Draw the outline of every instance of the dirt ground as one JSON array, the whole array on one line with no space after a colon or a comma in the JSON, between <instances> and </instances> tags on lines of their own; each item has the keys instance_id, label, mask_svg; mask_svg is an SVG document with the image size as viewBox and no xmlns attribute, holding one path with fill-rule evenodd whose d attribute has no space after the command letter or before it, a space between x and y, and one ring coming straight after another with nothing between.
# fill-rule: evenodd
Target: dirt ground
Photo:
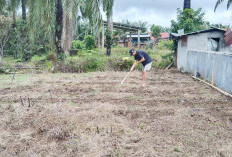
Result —
<instances>
[{"instance_id":1,"label":"dirt ground","mask_svg":"<svg viewBox=\"0 0 232 157\"><path fill-rule=\"evenodd\" d=\"M154 70L148 74L148 86L145 88L141 86L141 74L137 71L132 74L126 81L124 85L120 86L120 82L127 72L104 72L80 74L30 74L24 79L18 80L26 75L16 75L13 85L6 81L0 89L0 156L21 156L26 157L39 156L61 156L80 157L78 156L95 157L109 157L113 156L140 157L181 157L185 156L198 157L228 157L232 156L232 100L207 86L199 82L194 80L188 75L180 73L173 69L168 71L158 70ZM1 81L10 80L11 76L5 76Z\"/></svg>"}]
</instances>

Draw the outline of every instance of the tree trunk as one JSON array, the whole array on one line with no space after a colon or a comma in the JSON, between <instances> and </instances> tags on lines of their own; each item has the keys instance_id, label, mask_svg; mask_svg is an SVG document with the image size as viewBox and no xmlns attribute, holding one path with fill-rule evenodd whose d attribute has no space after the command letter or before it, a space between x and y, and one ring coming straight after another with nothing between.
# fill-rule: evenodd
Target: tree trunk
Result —
<instances>
[{"instance_id":1,"label":"tree trunk","mask_svg":"<svg viewBox=\"0 0 232 157\"><path fill-rule=\"evenodd\" d=\"M112 38L108 39L109 40L111 41L107 41L107 56L110 56L111 54L111 47L113 35L113 16L111 13L111 15L107 17L107 20L108 24L107 28L110 34L110 37Z\"/></svg>"},{"instance_id":2,"label":"tree trunk","mask_svg":"<svg viewBox=\"0 0 232 157\"><path fill-rule=\"evenodd\" d=\"M76 27L76 23L77 17L76 19L77 14L76 10L73 8L70 9L72 10L68 10L70 4L72 0L66 0L64 4L63 5L63 23L62 40L62 48L67 56L68 54L69 56L69 50L71 49L72 43L72 42L74 38Z\"/></svg>"},{"instance_id":3,"label":"tree trunk","mask_svg":"<svg viewBox=\"0 0 232 157\"><path fill-rule=\"evenodd\" d=\"M191 9L191 0L184 0L184 6L183 10L187 9Z\"/></svg>"},{"instance_id":4,"label":"tree trunk","mask_svg":"<svg viewBox=\"0 0 232 157\"><path fill-rule=\"evenodd\" d=\"M26 20L26 11L25 0L21 0L22 8L22 19L25 20Z\"/></svg>"},{"instance_id":5,"label":"tree trunk","mask_svg":"<svg viewBox=\"0 0 232 157\"><path fill-rule=\"evenodd\" d=\"M105 35L104 22L102 25L102 54L104 54L104 46L105 42L104 44L105 39Z\"/></svg>"},{"instance_id":6,"label":"tree trunk","mask_svg":"<svg viewBox=\"0 0 232 157\"><path fill-rule=\"evenodd\" d=\"M16 9L14 7L13 14L13 25L12 23L13 30L16 26Z\"/></svg>"},{"instance_id":7,"label":"tree trunk","mask_svg":"<svg viewBox=\"0 0 232 157\"><path fill-rule=\"evenodd\" d=\"M56 9L56 19L55 34L55 39L56 53L59 55L63 53L63 51L61 45L62 32L63 26L63 13L62 0L57 0Z\"/></svg>"},{"instance_id":8,"label":"tree trunk","mask_svg":"<svg viewBox=\"0 0 232 157\"><path fill-rule=\"evenodd\" d=\"M0 63L2 63L3 53L3 46L1 46L0 49Z\"/></svg>"}]
</instances>

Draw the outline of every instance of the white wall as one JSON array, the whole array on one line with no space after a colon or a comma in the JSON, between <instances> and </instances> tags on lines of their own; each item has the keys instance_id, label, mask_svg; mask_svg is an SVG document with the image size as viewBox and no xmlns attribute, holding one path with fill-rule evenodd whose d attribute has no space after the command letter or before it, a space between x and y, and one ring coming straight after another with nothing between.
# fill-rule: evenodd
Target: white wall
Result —
<instances>
[{"instance_id":1,"label":"white wall","mask_svg":"<svg viewBox=\"0 0 232 157\"><path fill-rule=\"evenodd\" d=\"M215 31L214 33L203 33L195 35L189 35L187 38L187 46L183 48L182 44L183 38L178 41L177 64L177 68L180 70L194 74L195 70L200 73L203 78L209 81L211 81L212 77L212 72L214 73L215 85L224 90L232 94L232 57L231 48L227 47L226 46L224 39L224 33L219 31ZM220 47L219 52L208 51L208 38L220 38Z\"/></svg>"}]
</instances>

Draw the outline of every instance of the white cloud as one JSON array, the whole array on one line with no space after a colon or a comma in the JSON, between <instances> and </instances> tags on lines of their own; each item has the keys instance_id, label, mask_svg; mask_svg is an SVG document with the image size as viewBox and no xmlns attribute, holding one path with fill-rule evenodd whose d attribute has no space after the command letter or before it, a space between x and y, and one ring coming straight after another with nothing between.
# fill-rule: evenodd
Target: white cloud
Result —
<instances>
[{"instance_id":1,"label":"white cloud","mask_svg":"<svg viewBox=\"0 0 232 157\"><path fill-rule=\"evenodd\" d=\"M149 23L150 24L155 24L167 27L169 27L171 23L169 22L173 19L176 19L176 11L177 7L182 9L184 0L115 0L114 11L114 21L117 22L121 22L122 20L137 21L145 21ZM232 25L232 10L227 11L226 8L226 3L220 6L219 7L216 12L214 12L214 8L215 6L216 0L192 0L192 8L196 9L201 7L203 9L201 10L205 12L205 19L211 23L215 23L228 24Z\"/></svg>"}]
</instances>

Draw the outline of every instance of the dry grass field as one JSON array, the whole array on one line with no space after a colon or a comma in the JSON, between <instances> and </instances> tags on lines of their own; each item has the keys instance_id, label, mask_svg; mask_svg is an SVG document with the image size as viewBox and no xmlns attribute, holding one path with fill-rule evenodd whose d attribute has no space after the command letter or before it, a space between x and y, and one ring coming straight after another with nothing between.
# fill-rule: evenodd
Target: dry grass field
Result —
<instances>
[{"instance_id":1,"label":"dry grass field","mask_svg":"<svg viewBox=\"0 0 232 157\"><path fill-rule=\"evenodd\" d=\"M121 87L120 82L127 72L99 72L80 74L18 74L12 84L10 83L11 79L11 75L0 75L0 156L42 157L47 156L51 157L60 156L77 157L81 156L86 157L144 157L181 157L185 156L198 157L228 157L232 156L232 100L203 84L194 80L188 75L182 74L177 71L172 69L167 71L159 70L154 70L148 74L148 86L145 88L141 86L141 72L135 71Z\"/></svg>"}]
</instances>

